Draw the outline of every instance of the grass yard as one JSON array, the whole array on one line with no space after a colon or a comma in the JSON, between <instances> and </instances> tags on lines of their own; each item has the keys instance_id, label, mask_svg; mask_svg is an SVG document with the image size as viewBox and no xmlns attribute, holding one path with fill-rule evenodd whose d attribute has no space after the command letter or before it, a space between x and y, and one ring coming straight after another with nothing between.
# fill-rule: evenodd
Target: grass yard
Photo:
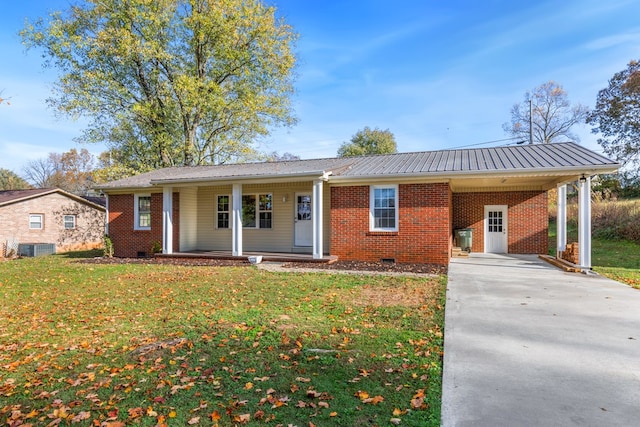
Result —
<instances>
[{"instance_id":1,"label":"grass yard","mask_svg":"<svg viewBox=\"0 0 640 427\"><path fill-rule=\"evenodd\" d=\"M640 289L640 245L634 242L626 240L616 240L592 237L592 262L593 270L602 275L627 284L637 289ZM549 226L549 255L555 255L556 249L556 221L550 221ZM568 223L567 238L570 241L577 241L577 228L574 223Z\"/></svg>"},{"instance_id":2,"label":"grass yard","mask_svg":"<svg viewBox=\"0 0 640 427\"><path fill-rule=\"evenodd\" d=\"M85 264L64 255L0 262L0 425L86 425L112 427L128 425L277 426L384 426L399 423L404 426L439 426L440 417L443 326L446 277L431 278L269 273L250 267L196 267L139 264L119 265Z\"/></svg>"}]
</instances>

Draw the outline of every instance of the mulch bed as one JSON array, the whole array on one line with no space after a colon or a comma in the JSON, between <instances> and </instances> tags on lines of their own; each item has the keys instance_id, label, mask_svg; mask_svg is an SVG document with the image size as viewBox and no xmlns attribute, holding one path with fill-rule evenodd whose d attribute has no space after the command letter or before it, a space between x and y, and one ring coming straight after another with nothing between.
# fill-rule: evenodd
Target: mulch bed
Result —
<instances>
[{"instance_id":1,"label":"mulch bed","mask_svg":"<svg viewBox=\"0 0 640 427\"><path fill-rule=\"evenodd\" d=\"M371 262L347 261L338 261L330 264L326 263L308 262L290 262L281 264L283 268L299 269L303 268L308 269L364 271L403 273L430 274L442 275L440 274L447 274L447 268L443 266L427 264L406 264ZM230 260L214 258L165 258L161 257L153 258L119 258L95 257L97 258L85 259L77 262L85 263L104 264L154 264L173 265L196 266L229 266L246 267L251 265L247 260Z\"/></svg>"},{"instance_id":2,"label":"mulch bed","mask_svg":"<svg viewBox=\"0 0 640 427\"><path fill-rule=\"evenodd\" d=\"M332 270L370 271L381 272L407 273L426 274L447 274L447 270L446 266L427 264L409 264L391 263L371 262L349 261L338 261L330 264L326 263L316 263L294 262L282 264L286 268L308 268Z\"/></svg>"}]
</instances>

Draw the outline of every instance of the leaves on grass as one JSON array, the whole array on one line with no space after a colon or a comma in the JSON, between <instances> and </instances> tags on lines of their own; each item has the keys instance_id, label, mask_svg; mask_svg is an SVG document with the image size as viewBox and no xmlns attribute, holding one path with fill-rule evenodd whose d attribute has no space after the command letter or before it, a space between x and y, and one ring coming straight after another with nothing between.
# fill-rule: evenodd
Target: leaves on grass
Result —
<instances>
[{"instance_id":1,"label":"leaves on grass","mask_svg":"<svg viewBox=\"0 0 640 427\"><path fill-rule=\"evenodd\" d=\"M297 418L296 425L324 425L331 416L348 426L358 416L391 420L428 409L428 387L439 387L442 329L432 315L442 309L438 295L445 287L422 279L410 279L340 278L270 275L251 269L184 268L136 265L91 266L46 264L47 260L35 260L29 269L6 270L10 264L0 264L4 302L0 310L0 421L11 427L35 425L90 425L94 427L123 427L127 425L280 425ZM389 298L400 288L409 298Z\"/></svg>"}]
</instances>

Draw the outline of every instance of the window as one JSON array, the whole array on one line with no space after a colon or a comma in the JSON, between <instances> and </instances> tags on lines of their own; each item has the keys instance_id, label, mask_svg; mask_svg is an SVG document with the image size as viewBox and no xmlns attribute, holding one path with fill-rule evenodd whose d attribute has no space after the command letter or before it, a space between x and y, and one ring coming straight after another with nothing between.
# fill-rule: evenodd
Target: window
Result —
<instances>
[{"instance_id":1,"label":"window","mask_svg":"<svg viewBox=\"0 0 640 427\"><path fill-rule=\"evenodd\" d=\"M75 229L76 227L76 215L64 215L63 221L64 223L64 228L67 229Z\"/></svg>"},{"instance_id":2,"label":"window","mask_svg":"<svg viewBox=\"0 0 640 427\"><path fill-rule=\"evenodd\" d=\"M272 195L270 194L259 195L259 217L260 219L259 228L272 228Z\"/></svg>"},{"instance_id":3,"label":"window","mask_svg":"<svg viewBox=\"0 0 640 427\"><path fill-rule=\"evenodd\" d=\"M31 229L38 230L43 229L43 215L41 214L30 214L29 217L29 229Z\"/></svg>"},{"instance_id":4,"label":"window","mask_svg":"<svg viewBox=\"0 0 640 427\"><path fill-rule=\"evenodd\" d=\"M242 223L244 228L272 228L272 194L261 194L257 195L242 195Z\"/></svg>"},{"instance_id":5,"label":"window","mask_svg":"<svg viewBox=\"0 0 640 427\"><path fill-rule=\"evenodd\" d=\"M217 195L217 228L230 228L230 195Z\"/></svg>"},{"instance_id":6,"label":"window","mask_svg":"<svg viewBox=\"0 0 640 427\"><path fill-rule=\"evenodd\" d=\"M143 194L139 195L135 195L134 217L135 217L134 229L139 230L150 230L151 226L151 196L147 194Z\"/></svg>"},{"instance_id":7,"label":"window","mask_svg":"<svg viewBox=\"0 0 640 427\"><path fill-rule=\"evenodd\" d=\"M371 186L371 222L370 229L373 231L397 231L398 227L397 220L397 204L398 186Z\"/></svg>"}]
</instances>

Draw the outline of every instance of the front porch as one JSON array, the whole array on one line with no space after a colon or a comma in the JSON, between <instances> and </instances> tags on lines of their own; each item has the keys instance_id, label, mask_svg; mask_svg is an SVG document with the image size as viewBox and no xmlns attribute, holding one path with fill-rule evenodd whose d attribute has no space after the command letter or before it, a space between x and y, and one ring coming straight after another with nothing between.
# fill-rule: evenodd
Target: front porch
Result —
<instances>
[{"instance_id":1,"label":"front porch","mask_svg":"<svg viewBox=\"0 0 640 427\"><path fill-rule=\"evenodd\" d=\"M154 255L158 258L187 259L214 259L244 261L249 262L249 258L261 256L263 262L275 262L282 263L293 262L322 263L331 264L337 261L338 257L334 255L324 255L319 258L313 256L315 255L308 253L295 253L273 252L249 252L245 251L242 255L234 255L232 251L216 250L193 250L195 251L175 252L168 254L161 253Z\"/></svg>"}]
</instances>

